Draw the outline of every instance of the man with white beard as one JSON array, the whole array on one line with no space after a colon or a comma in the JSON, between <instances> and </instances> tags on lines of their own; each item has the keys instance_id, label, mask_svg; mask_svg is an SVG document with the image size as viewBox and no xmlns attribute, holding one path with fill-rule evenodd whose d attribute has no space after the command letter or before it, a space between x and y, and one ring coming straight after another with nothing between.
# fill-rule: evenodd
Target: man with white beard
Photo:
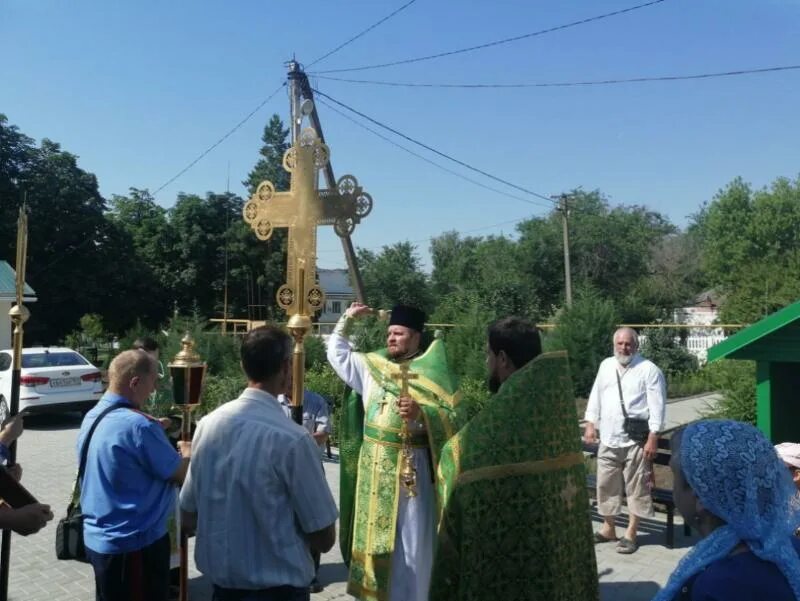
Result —
<instances>
[{"instance_id":1,"label":"man with white beard","mask_svg":"<svg viewBox=\"0 0 800 601\"><path fill-rule=\"evenodd\" d=\"M595 534L595 543L616 542L617 553L630 554L637 550L637 531L640 518L654 516L651 494L652 462L657 453L658 433L664 428L665 416L666 384L662 371L654 364L638 354L639 343L636 331L630 328L620 328L613 335L614 355L601 362L586 408L584 438L585 442L596 442L599 427L600 441L597 457L597 508L605 522ZM615 518L622 510L623 482L630 518L625 535L619 540L616 535Z\"/></svg>"}]
</instances>

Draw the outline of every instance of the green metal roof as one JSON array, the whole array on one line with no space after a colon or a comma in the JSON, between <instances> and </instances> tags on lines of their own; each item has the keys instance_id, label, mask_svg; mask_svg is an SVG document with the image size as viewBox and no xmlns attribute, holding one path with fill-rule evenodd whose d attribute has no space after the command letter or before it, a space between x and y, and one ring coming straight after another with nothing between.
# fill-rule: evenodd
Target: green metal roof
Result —
<instances>
[{"instance_id":1,"label":"green metal roof","mask_svg":"<svg viewBox=\"0 0 800 601\"><path fill-rule=\"evenodd\" d=\"M757 322L722 341L708 350L708 360L712 361L723 358L786 362L800 362L800 300Z\"/></svg>"},{"instance_id":2,"label":"green metal roof","mask_svg":"<svg viewBox=\"0 0 800 601\"><path fill-rule=\"evenodd\" d=\"M16 272L7 261L0 261L0 299L15 299L16 295ZM35 300L36 294L34 290L26 283L24 289L24 295L26 299Z\"/></svg>"}]
</instances>

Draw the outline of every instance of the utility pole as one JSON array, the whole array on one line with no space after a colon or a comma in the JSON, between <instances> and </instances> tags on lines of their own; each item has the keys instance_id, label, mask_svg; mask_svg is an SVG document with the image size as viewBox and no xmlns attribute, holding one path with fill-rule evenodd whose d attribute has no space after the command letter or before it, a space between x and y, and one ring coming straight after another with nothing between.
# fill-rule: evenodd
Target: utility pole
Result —
<instances>
[{"instance_id":1,"label":"utility pole","mask_svg":"<svg viewBox=\"0 0 800 601\"><path fill-rule=\"evenodd\" d=\"M559 200L559 205L557 210L562 213L563 233L564 265L565 273L565 289L566 307L572 307L572 289L571 280L570 257L569 234L568 220L569 214L569 204L570 196L566 194L562 194L553 198Z\"/></svg>"},{"instance_id":2,"label":"utility pole","mask_svg":"<svg viewBox=\"0 0 800 601\"><path fill-rule=\"evenodd\" d=\"M302 116L307 114L322 143L326 143L318 113L313 98L313 94L307 77L301 66L294 59L288 63L288 78L292 123L293 141L299 138ZM356 297L359 302L366 304L363 282L350 234L340 237L343 250ZM328 188L335 189L338 184L331 164L329 160L323 169L323 171ZM301 97L311 101L306 105L301 102Z\"/></svg>"}]
</instances>

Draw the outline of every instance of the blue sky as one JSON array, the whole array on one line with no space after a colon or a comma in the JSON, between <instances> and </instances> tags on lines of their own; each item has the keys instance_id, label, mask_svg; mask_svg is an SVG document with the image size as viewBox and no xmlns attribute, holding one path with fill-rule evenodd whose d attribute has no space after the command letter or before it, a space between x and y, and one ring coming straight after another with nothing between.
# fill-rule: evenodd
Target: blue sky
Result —
<instances>
[{"instance_id":1,"label":"blue sky","mask_svg":"<svg viewBox=\"0 0 800 601\"><path fill-rule=\"evenodd\" d=\"M0 0L0 110L29 137L53 139L80 157L80 166L97 175L103 195L124 194L130 186L156 190L248 114L285 79L284 61L293 55L307 64L403 4L406 0L273 2L188 0L119 2L115 1ZM794 178L800 173L800 122L796 119L800 71L705 80L587 87L471 90L390 88L311 79L323 92L438 149L521 186L550 196L579 186L603 191L613 204L642 204L664 213L679 225L736 175L760 188L779 176ZM668 0L630 13L506 45L426 62L332 76L391 81L466 83L546 82L686 74L800 64L800 0ZM548 211L546 207L501 196L448 175L377 138L319 105L336 175L353 173L375 200L374 212L355 230L354 244L373 249L402 240L416 240L427 264L427 238L452 229L477 235L513 233L513 221ZM436 53L526 33L643 3L639 1L419 0L393 18L309 71L351 67ZM286 119L289 104L283 90L249 121L188 172L156 195L160 205L171 206L179 192L224 191L229 164L232 192L245 194L241 182L256 161L263 126L274 111ZM319 244L320 267L344 267L341 248L332 232L322 231ZM499 186L449 163L452 168L494 187Z\"/></svg>"}]
</instances>

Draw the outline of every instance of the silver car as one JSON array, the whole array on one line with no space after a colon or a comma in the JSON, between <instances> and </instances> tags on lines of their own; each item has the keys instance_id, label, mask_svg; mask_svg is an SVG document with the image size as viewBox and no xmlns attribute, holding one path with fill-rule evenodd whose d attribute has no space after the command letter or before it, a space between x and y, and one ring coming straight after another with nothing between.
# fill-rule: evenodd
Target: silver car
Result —
<instances>
[{"instance_id":1,"label":"silver car","mask_svg":"<svg viewBox=\"0 0 800 601\"><path fill-rule=\"evenodd\" d=\"M85 412L95 405L104 391L101 371L75 350L64 347L36 347L23 349L21 370L19 411L25 410L31 413L79 410ZM0 355L0 421L7 415L11 394L12 350L1 350Z\"/></svg>"}]
</instances>

